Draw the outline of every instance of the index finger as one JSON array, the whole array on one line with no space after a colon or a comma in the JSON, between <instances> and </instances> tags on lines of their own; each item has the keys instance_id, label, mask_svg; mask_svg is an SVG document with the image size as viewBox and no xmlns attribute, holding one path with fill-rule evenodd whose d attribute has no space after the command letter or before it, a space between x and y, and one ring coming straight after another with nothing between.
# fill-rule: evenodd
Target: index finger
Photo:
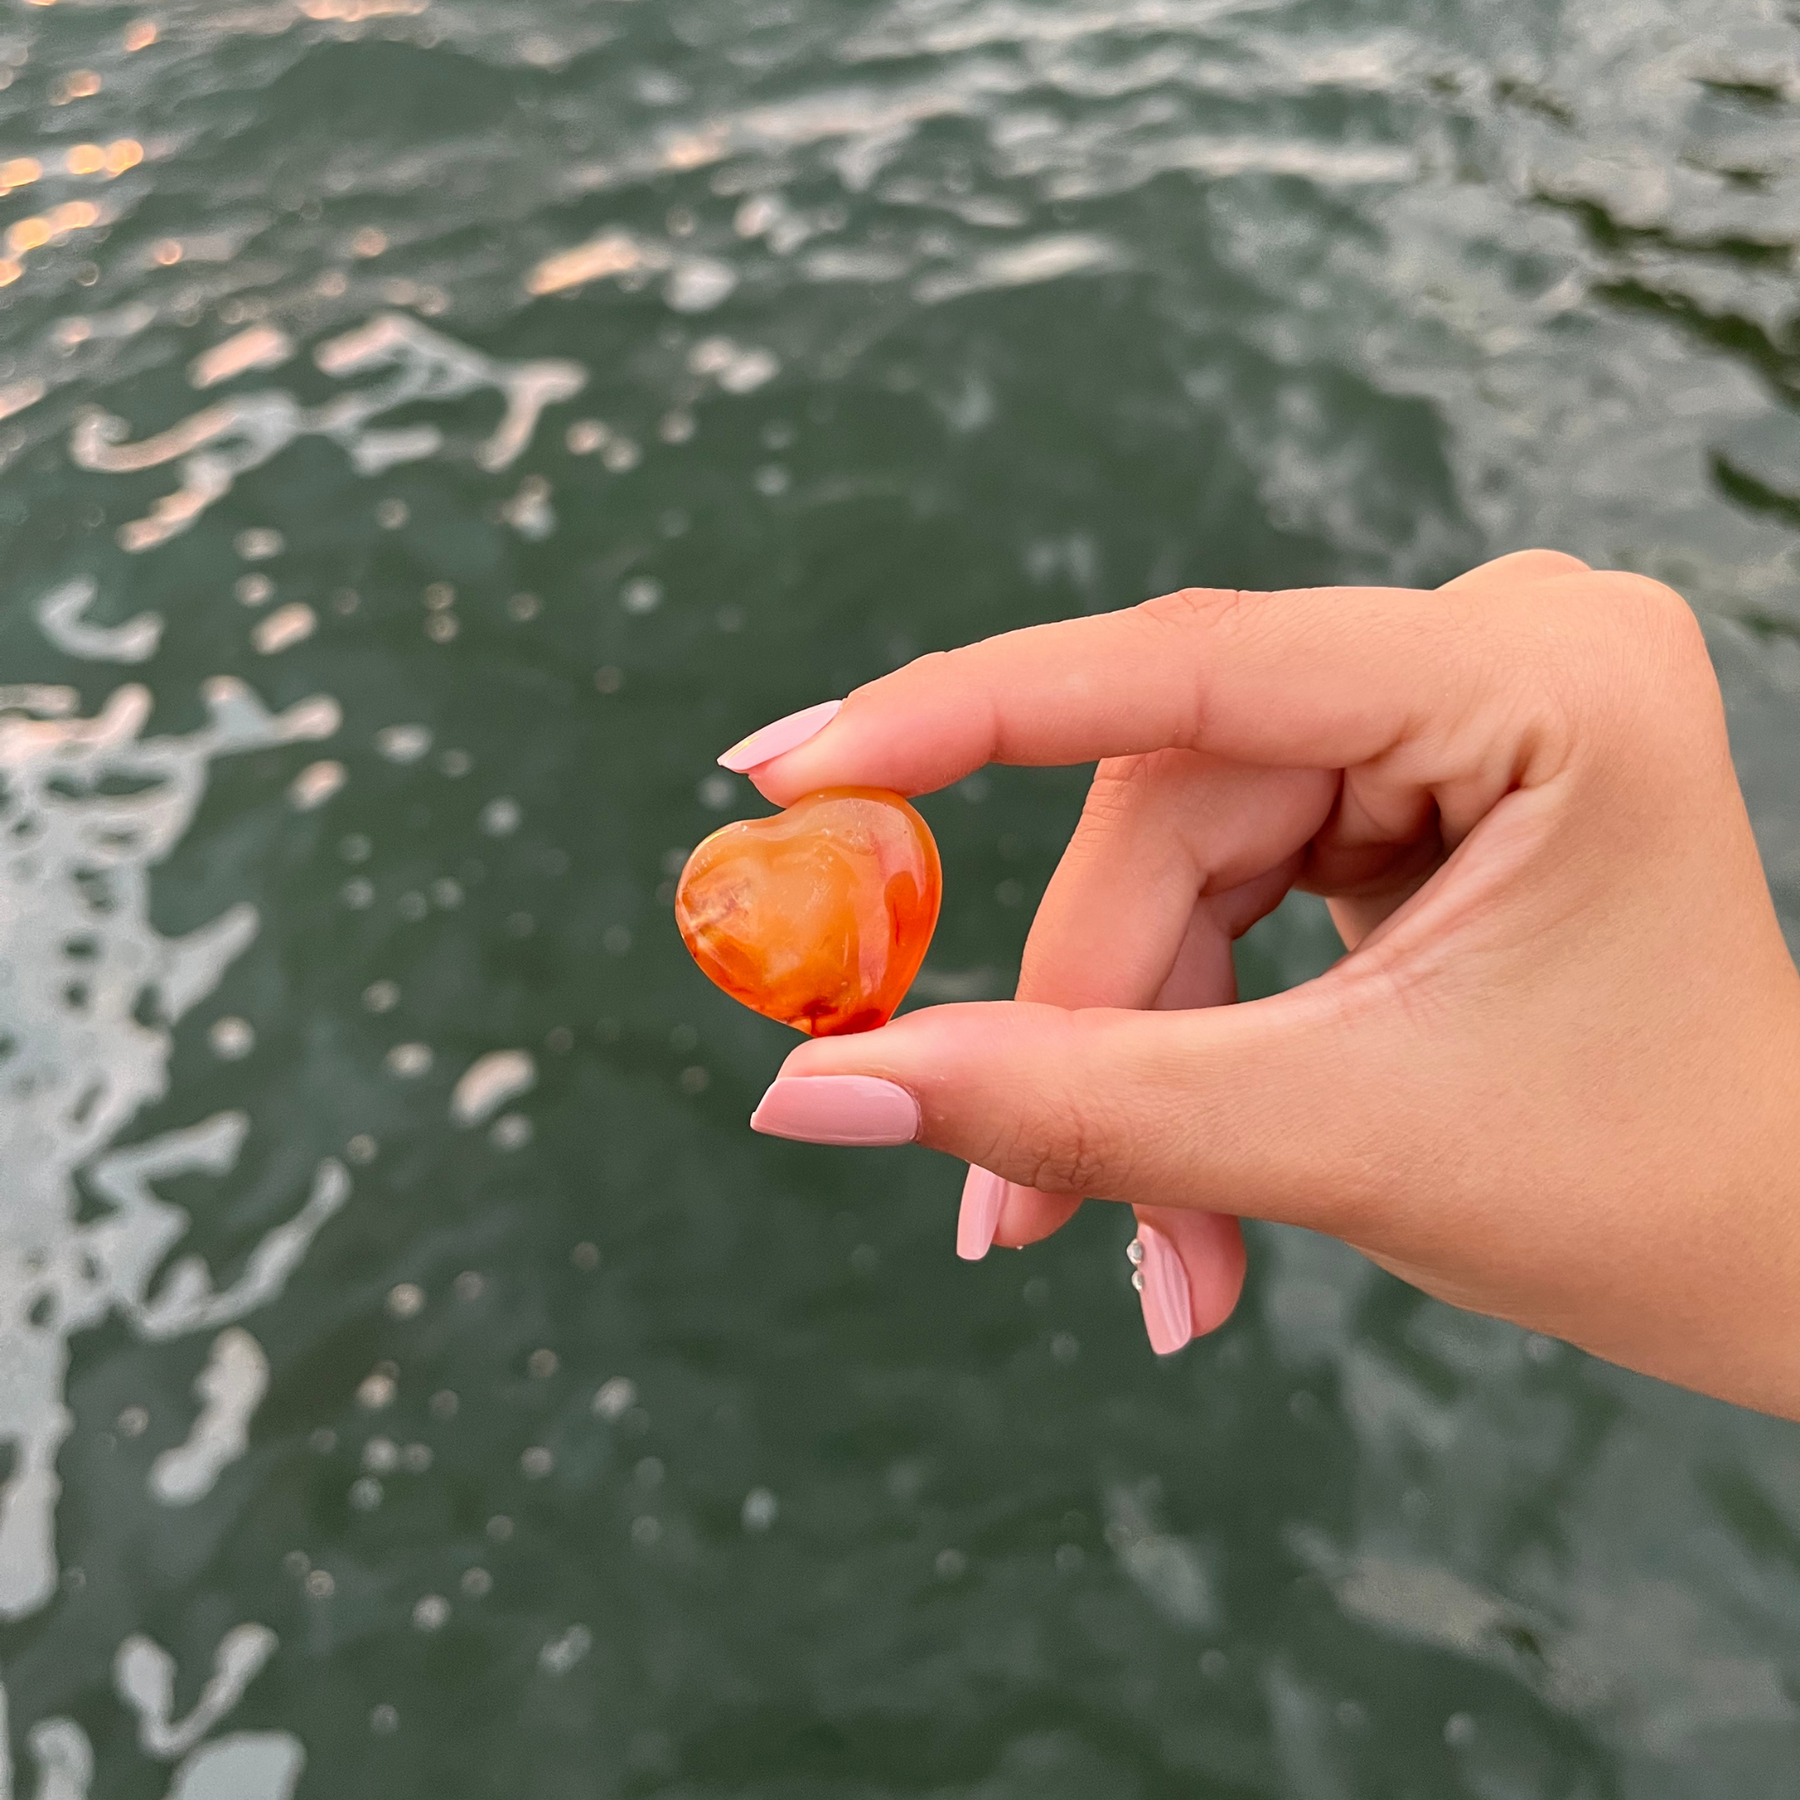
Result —
<instances>
[{"instance_id":1,"label":"index finger","mask_svg":"<svg viewBox=\"0 0 1800 1800\"><path fill-rule=\"evenodd\" d=\"M1349 768L1463 718L1506 660L1504 620L1517 609L1471 609L1431 592L1397 588L1323 588L1267 593L1189 589L1113 613L1031 627L925 657L854 691L817 735L748 771L762 792L780 805L821 787L870 784L915 794L939 789L990 762L1030 765L1071 764L1179 746L1265 767ZM1540 616L1520 636L1541 659L1546 633Z\"/></svg>"}]
</instances>

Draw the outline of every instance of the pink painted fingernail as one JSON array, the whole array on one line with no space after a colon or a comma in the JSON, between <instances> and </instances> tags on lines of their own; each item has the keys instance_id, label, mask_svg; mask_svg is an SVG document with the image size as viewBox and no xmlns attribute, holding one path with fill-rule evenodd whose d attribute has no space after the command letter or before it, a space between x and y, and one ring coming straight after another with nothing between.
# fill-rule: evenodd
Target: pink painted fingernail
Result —
<instances>
[{"instance_id":1,"label":"pink painted fingernail","mask_svg":"<svg viewBox=\"0 0 1800 1800\"><path fill-rule=\"evenodd\" d=\"M800 745L818 733L836 716L843 703L834 699L799 711L777 720L745 737L717 759L719 765L733 772L744 773Z\"/></svg>"},{"instance_id":2,"label":"pink painted fingernail","mask_svg":"<svg viewBox=\"0 0 1800 1800\"><path fill-rule=\"evenodd\" d=\"M777 1079L767 1091L750 1119L752 1129L765 1134L816 1144L852 1146L885 1146L910 1142L916 1137L921 1120L917 1102L906 1089L888 1080L858 1075L825 1075Z\"/></svg>"},{"instance_id":3,"label":"pink painted fingernail","mask_svg":"<svg viewBox=\"0 0 1800 1800\"><path fill-rule=\"evenodd\" d=\"M1174 1246L1166 1236L1154 1228L1140 1222L1130 1256L1136 1267L1132 1282L1140 1294L1146 1328L1153 1352L1167 1356L1183 1348L1193 1336L1191 1300L1186 1271Z\"/></svg>"},{"instance_id":4,"label":"pink painted fingernail","mask_svg":"<svg viewBox=\"0 0 1800 1800\"><path fill-rule=\"evenodd\" d=\"M1008 1184L1003 1179L980 1167L971 1165L964 1187L957 1229L956 1253L961 1259L974 1261L983 1259L991 1248L1004 1202Z\"/></svg>"}]
</instances>

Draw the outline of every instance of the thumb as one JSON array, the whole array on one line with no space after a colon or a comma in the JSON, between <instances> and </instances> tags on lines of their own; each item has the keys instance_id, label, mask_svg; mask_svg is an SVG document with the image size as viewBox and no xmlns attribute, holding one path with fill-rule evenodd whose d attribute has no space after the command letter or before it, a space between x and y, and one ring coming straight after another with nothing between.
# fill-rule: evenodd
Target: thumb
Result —
<instances>
[{"instance_id":1,"label":"thumb","mask_svg":"<svg viewBox=\"0 0 1800 1800\"><path fill-rule=\"evenodd\" d=\"M1370 1151L1355 1121L1355 1101L1344 1091L1346 1020L1328 982L1315 982L1267 1000L1182 1012L1059 1008L1017 1002L946 1006L915 1011L874 1032L810 1041L793 1051L750 1121L757 1131L802 1141L865 1146L916 1141L1043 1192L1132 1202L1142 1207L1228 1211L1333 1229L1331 1199L1321 1196L1320 1167L1355 1167Z\"/></svg>"}]
</instances>

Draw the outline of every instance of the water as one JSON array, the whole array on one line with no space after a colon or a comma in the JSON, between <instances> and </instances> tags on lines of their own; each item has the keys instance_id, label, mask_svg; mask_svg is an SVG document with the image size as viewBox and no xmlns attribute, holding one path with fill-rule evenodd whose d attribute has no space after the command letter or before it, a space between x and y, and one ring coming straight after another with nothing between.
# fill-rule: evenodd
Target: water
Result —
<instances>
[{"instance_id":1,"label":"water","mask_svg":"<svg viewBox=\"0 0 1800 1800\"><path fill-rule=\"evenodd\" d=\"M64 2L6 18L0 314L5 1043L0 1648L13 1757L0 1794L242 1800L379 1795L1240 1797L1786 1795L1800 1742L1800 1441L1793 1428L1680 1395L1421 1299L1320 1240L1257 1229L1247 1300L1228 1330L1163 1367L1144 1346L1116 1214L1094 1207L1049 1245L966 1268L951 1257L957 1172L925 1152L813 1152L750 1137L743 1120L790 1039L705 986L675 939L667 884L687 845L754 798L710 759L747 729L939 645L1180 585L1443 579L1487 555L1540 540L1675 581L1706 615L1772 880L1800 937L1800 417L1792 274L1800 200L1800 27L1753 0L1425 7L1168 0L1116 4L319 0L115 7ZM999 996L1081 792L1080 773L993 771L925 804L946 856L946 914L921 993ZM1290 906L1244 946L1248 991L1302 979L1332 953L1319 913Z\"/></svg>"}]
</instances>

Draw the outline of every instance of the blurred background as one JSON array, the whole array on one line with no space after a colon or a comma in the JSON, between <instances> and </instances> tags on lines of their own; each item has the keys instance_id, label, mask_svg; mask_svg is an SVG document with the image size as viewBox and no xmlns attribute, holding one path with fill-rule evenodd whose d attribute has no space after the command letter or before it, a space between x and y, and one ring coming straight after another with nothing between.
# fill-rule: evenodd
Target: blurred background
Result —
<instances>
[{"instance_id":1,"label":"blurred background","mask_svg":"<svg viewBox=\"0 0 1800 1800\"><path fill-rule=\"evenodd\" d=\"M1189 584L1436 583L1499 551L1543 542L1679 585L1706 618L1765 855L1791 933L1800 932L1799 14L1770 0L869 0L174 0L137 6L9 1L0 20L0 779L0 1312L0 1653L18 1800L357 1800L403 1796L1412 1800L1792 1795L1800 1728L1800 1435L1430 1302L1307 1234L1255 1228L1245 1304L1218 1336L1157 1364L1126 1280L1127 1221L1097 1206L1043 1247L965 1267L951 1254L960 1170L926 1153L812 1151L750 1136L744 1119L793 1039L707 986L672 929L671 877L702 833L761 804L711 759L745 731L940 646ZM1000 997L1084 786L1083 772L991 770L924 802L946 861L946 910L918 998ZM1242 946L1246 993L1305 980L1334 955L1321 911L1291 902Z\"/></svg>"}]
</instances>

